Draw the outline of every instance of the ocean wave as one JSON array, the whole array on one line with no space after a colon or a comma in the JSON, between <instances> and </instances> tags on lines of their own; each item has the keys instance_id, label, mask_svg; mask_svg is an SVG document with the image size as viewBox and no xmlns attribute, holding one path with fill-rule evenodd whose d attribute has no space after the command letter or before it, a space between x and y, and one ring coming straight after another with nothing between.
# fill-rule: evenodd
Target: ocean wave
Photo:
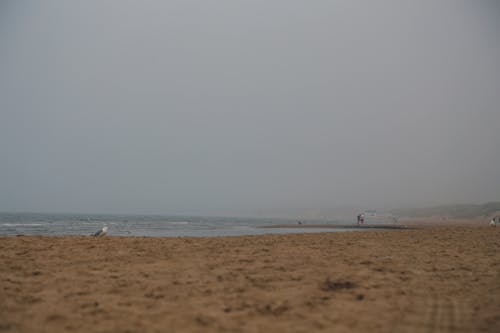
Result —
<instances>
[{"instance_id":1,"label":"ocean wave","mask_svg":"<svg viewBox=\"0 0 500 333\"><path fill-rule=\"evenodd\" d=\"M2 223L4 224L0 224L1 226L10 227L14 227L21 226L19 227L34 226L42 226L46 224L34 223Z\"/></svg>"}]
</instances>

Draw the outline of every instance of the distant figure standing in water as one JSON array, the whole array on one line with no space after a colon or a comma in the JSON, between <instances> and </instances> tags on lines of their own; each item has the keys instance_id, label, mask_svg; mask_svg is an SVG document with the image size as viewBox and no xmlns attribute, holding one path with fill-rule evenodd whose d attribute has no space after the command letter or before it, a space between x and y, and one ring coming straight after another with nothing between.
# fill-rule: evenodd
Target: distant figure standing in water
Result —
<instances>
[{"instance_id":1,"label":"distant figure standing in water","mask_svg":"<svg viewBox=\"0 0 500 333\"><path fill-rule=\"evenodd\" d=\"M364 214L358 214L357 219L357 224L359 225L364 224Z\"/></svg>"}]
</instances>

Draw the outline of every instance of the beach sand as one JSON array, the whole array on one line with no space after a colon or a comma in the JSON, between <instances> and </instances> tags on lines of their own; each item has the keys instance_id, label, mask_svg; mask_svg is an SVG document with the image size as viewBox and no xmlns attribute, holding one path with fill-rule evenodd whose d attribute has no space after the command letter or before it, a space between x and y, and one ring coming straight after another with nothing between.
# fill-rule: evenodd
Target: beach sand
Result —
<instances>
[{"instance_id":1,"label":"beach sand","mask_svg":"<svg viewBox=\"0 0 500 333\"><path fill-rule=\"evenodd\" d=\"M500 332L500 227L425 227L407 230L337 232L331 233L199 238L77 237L0 237L0 332L334 332Z\"/></svg>"}]
</instances>

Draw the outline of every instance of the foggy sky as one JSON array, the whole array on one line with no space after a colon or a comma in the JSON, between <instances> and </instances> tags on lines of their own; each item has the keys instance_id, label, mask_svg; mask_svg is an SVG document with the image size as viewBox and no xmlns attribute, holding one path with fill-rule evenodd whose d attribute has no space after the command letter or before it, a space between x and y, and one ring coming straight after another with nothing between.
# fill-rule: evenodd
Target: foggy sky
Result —
<instances>
[{"instance_id":1,"label":"foggy sky","mask_svg":"<svg viewBox=\"0 0 500 333\"><path fill-rule=\"evenodd\" d=\"M335 207L393 208L452 203L478 203L500 199L500 8L495 1L223 1L188 0L170 1L60 1L1 1L0 10L0 211L153 213L180 214L324 216L334 214Z\"/></svg>"}]
</instances>

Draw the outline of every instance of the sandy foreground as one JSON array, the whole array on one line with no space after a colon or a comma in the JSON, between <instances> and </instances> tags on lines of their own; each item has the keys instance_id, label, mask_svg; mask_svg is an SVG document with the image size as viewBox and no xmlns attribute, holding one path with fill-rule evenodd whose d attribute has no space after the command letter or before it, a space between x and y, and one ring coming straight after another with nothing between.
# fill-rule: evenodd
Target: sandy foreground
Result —
<instances>
[{"instance_id":1,"label":"sandy foreground","mask_svg":"<svg viewBox=\"0 0 500 333\"><path fill-rule=\"evenodd\" d=\"M340 332L500 332L500 228L460 226L401 230L204 238L68 237L0 237L0 332Z\"/></svg>"}]
</instances>

